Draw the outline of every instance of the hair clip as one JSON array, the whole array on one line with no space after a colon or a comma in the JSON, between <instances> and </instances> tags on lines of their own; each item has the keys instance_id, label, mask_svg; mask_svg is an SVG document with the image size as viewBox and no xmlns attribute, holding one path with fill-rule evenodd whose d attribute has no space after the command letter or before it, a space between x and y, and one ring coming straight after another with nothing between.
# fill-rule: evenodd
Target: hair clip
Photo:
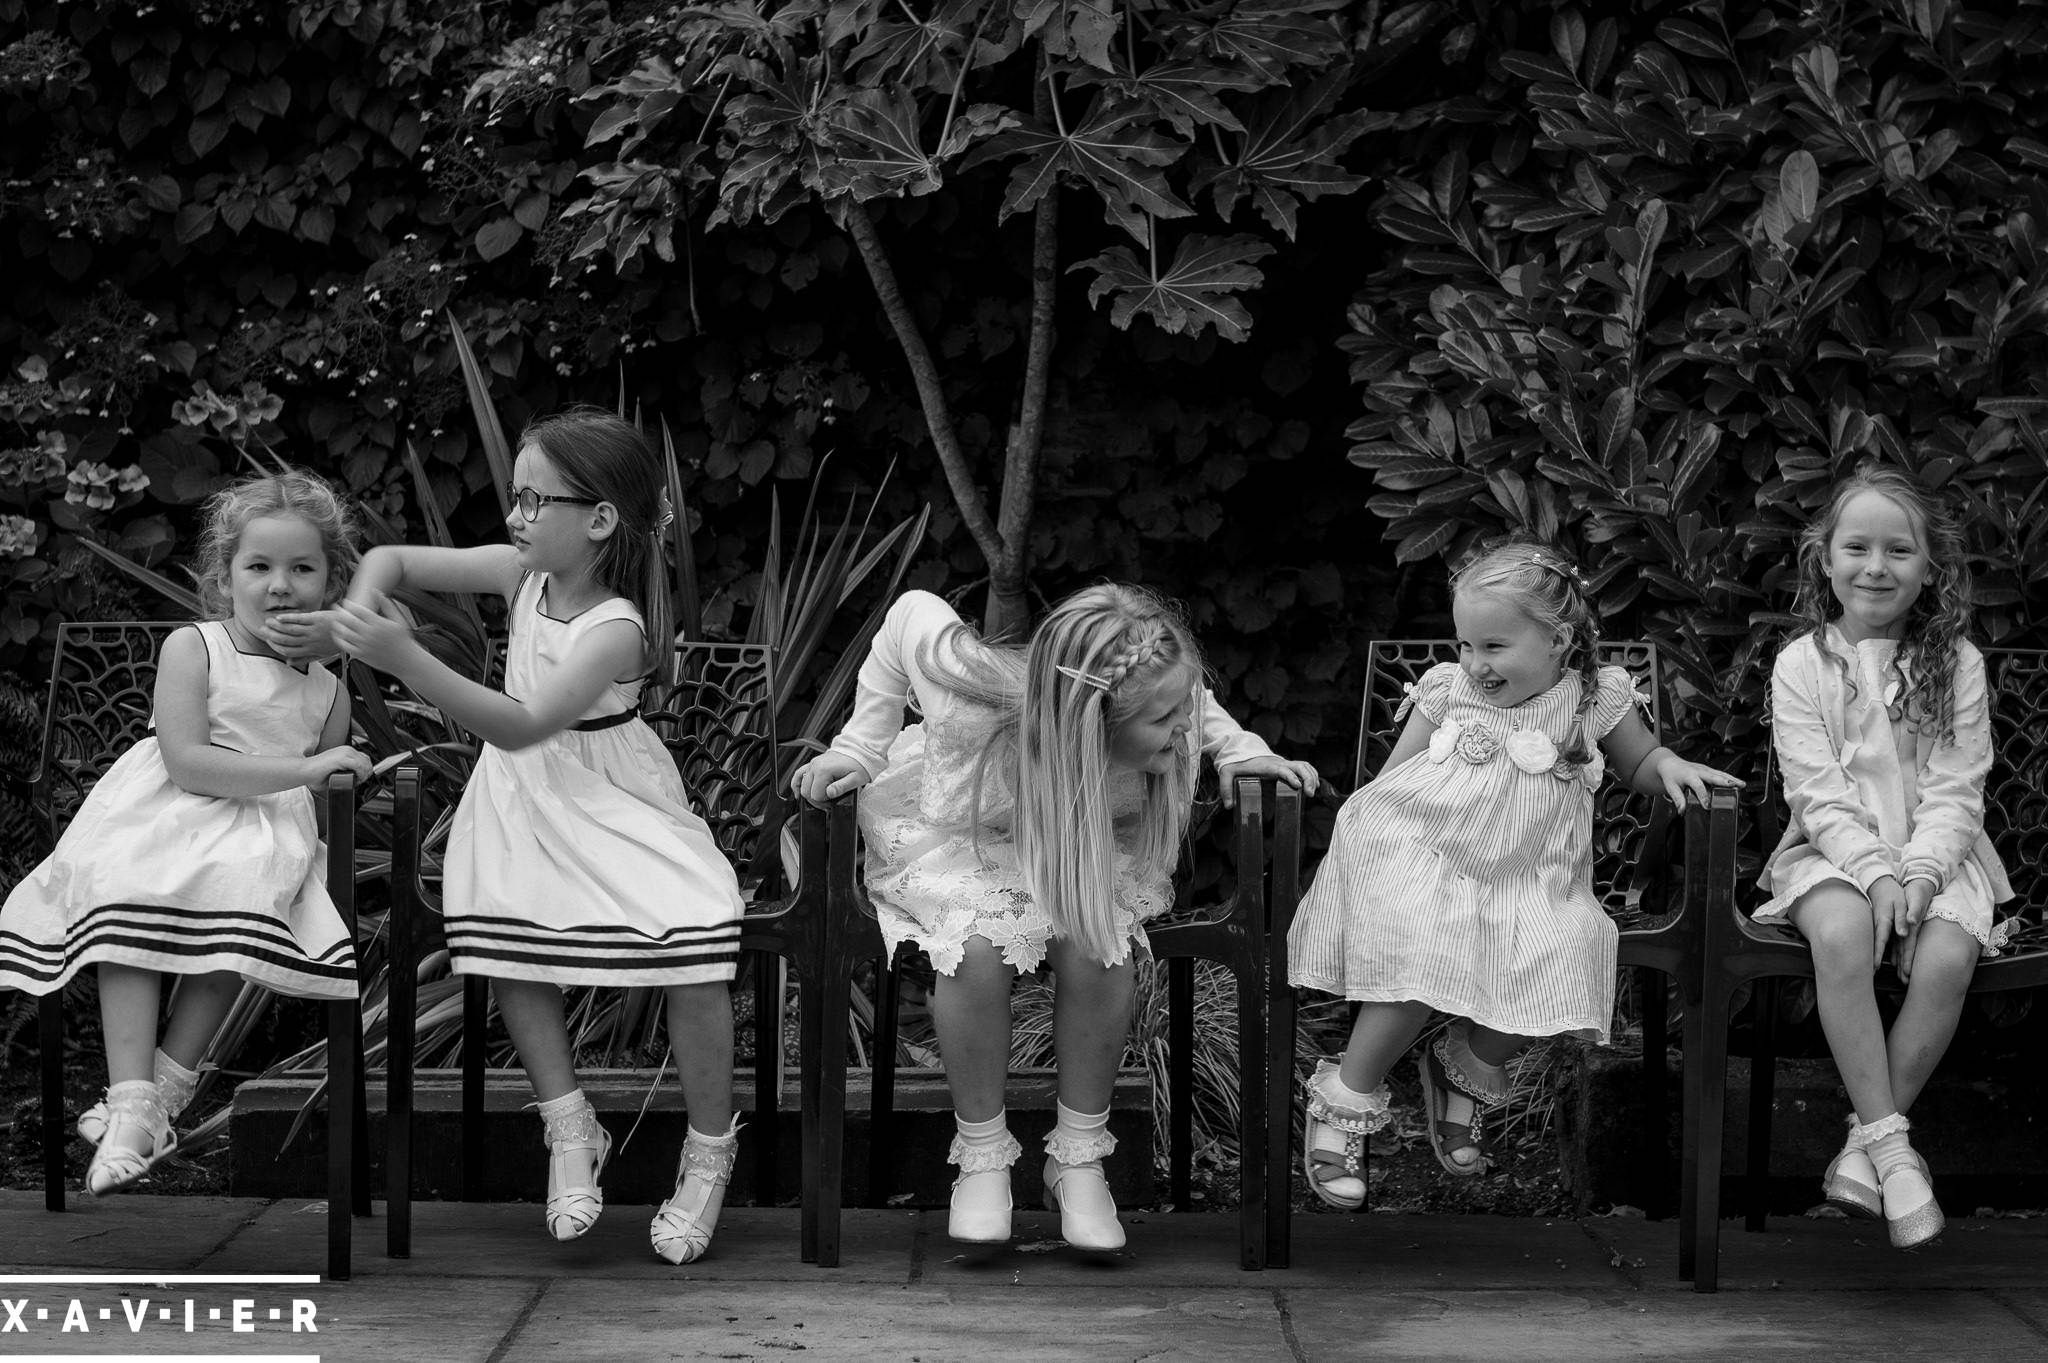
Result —
<instances>
[{"instance_id":1,"label":"hair clip","mask_svg":"<svg viewBox=\"0 0 2048 1363\"><path fill-rule=\"evenodd\" d=\"M669 527L675 521L675 510L668 492L664 489L658 496L658 509L653 530L657 534Z\"/></svg>"},{"instance_id":2,"label":"hair clip","mask_svg":"<svg viewBox=\"0 0 2048 1363\"><path fill-rule=\"evenodd\" d=\"M1545 552L1540 551L1531 555L1530 561L1540 567L1556 573L1570 582L1582 593L1590 592L1590 584L1577 568Z\"/></svg>"},{"instance_id":3,"label":"hair clip","mask_svg":"<svg viewBox=\"0 0 2048 1363\"><path fill-rule=\"evenodd\" d=\"M1106 693L1110 687L1110 682L1103 676L1064 664L1057 664L1055 670L1073 680L1084 684Z\"/></svg>"}]
</instances>

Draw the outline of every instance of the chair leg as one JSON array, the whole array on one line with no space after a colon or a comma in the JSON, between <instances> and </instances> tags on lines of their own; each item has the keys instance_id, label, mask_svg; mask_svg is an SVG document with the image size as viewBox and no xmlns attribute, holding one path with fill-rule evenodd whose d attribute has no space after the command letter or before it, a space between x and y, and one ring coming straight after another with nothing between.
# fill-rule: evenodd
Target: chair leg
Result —
<instances>
[{"instance_id":1,"label":"chair leg","mask_svg":"<svg viewBox=\"0 0 2048 1363\"><path fill-rule=\"evenodd\" d=\"M42 1129L46 1209L61 1212L66 1207L65 1164L67 1133L65 1120L63 1074L64 1042L63 991L60 987L41 997L39 1004L39 1043L41 1060Z\"/></svg>"},{"instance_id":2,"label":"chair leg","mask_svg":"<svg viewBox=\"0 0 2048 1363\"><path fill-rule=\"evenodd\" d=\"M844 1184L844 1163L850 964L842 960L828 963L816 993L819 1015L815 1059L806 1063L817 1071L816 1101L807 1111L815 1112L814 1129L807 1141L807 1159L815 1161L816 1223L813 1262L825 1269L839 1266Z\"/></svg>"},{"instance_id":3,"label":"chair leg","mask_svg":"<svg viewBox=\"0 0 2048 1363\"><path fill-rule=\"evenodd\" d=\"M1301 793L1277 786L1266 924L1268 989L1268 1172L1266 1260L1269 1269L1291 1266L1291 1173L1293 1165L1293 1116L1297 1090L1295 1082L1296 996L1288 978L1288 938L1298 901L1303 811Z\"/></svg>"},{"instance_id":4,"label":"chair leg","mask_svg":"<svg viewBox=\"0 0 2048 1363\"><path fill-rule=\"evenodd\" d=\"M328 1067L328 1278L334 1282L350 1279L357 1154L353 1144L357 1125L357 1098L360 1091L359 1005L354 1000L332 1002L328 1007L327 1063Z\"/></svg>"},{"instance_id":5,"label":"chair leg","mask_svg":"<svg viewBox=\"0 0 2048 1363\"><path fill-rule=\"evenodd\" d=\"M1669 1169L1668 1036L1667 993L1665 976L1654 968L1642 967L1636 971L1638 1005L1641 1016L1643 1043L1640 1096L1640 1146L1645 1158L1638 1163L1637 1186L1631 1190L1636 1204L1652 1215L1668 1210Z\"/></svg>"},{"instance_id":6,"label":"chair leg","mask_svg":"<svg viewBox=\"0 0 2048 1363\"><path fill-rule=\"evenodd\" d=\"M817 1264L824 1211L821 1200L822 1165L819 1156L820 1105L823 1082L821 1019L823 1004L820 985L821 966L817 969L799 972L799 1037L801 1210L800 1215L800 1261Z\"/></svg>"},{"instance_id":7,"label":"chair leg","mask_svg":"<svg viewBox=\"0 0 2048 1363\"><path fill-rule=\"evenodd\" d=\"M783 1012L783 961L771 952L754 953L754 1062L755 1094L754 1123L750 1138L754 1163L753 1199L756 1206L772 1206L777 1200L777 1176L779 1165L778 1115L780 1094Z\"/></svg>"},{"instance_id":8,"label":"chair leg","mask_svg":"<svg viewBox=\"0 0 2048 1363\"><path fill-rule=\"evenodd\" d=\"M462 1179L462 1201L484 1201L484 1131L483 1116L485 1081L486 1033L489 1000L487 978L469 975L463 977L464 1020L461 1047L462 1085L461 1142L463 1164Z\"/></svg>"},{"instance_id":9,"label":"chair leg","mask_svg":"<svg viewBox=\"0 0 2048 1363\"><path fill-rule=\"evenodd\" d=\"M1696 1067L1688 1060L1688 1123L1693 1144L1692 1173L1691 1279L1696 1292L1716 1292L1718 1285L1719 1220L1723 1156L1726 1083L1728 993L1724 985L1709 988L1709 1006L1698 1011L1703 1014L1696 1046L1687 1048L1700 1059ZM1681 1276L1685 1275L1683 1248Z\"/></svg>"},{"instance_id":10,"label":"chair leg","mask_svg":"<svg viewBox=\"0 0 2048 1363\"><path fill-rule=\"evenodd\" d=\"M1177 1212L1192 1211L1194 959L1177 956L1167 961L1169 1003L1168 1040L1169 1116L1169 1196Z\"/></svg>"},{"instance_id":11,"label":"chair leg","mask_svg":"<svg viewBox=\"0 0 2048 1363\"><path fill-rule=\"evenodd\" d=\"M1746 1150L1746 1230L1761 1233L1766 1227L1770 1174L1770 1148L1774 1109L1774 1080L1777 1020L1782 983L1774 977L1755 980L1753 987L1754 1042L1751 1057Z\"/></svg>"},{"instance_id":12,"label":"chair leg","mask_svg":"<svg viewBox=\"0 0 2048 1363\"><path fill-rule=\"evenodd\" d=\"M876 960L875 1003L870 1093L869 1162L867 1205L884 1206L894 1191L894 1132L893 1101L899 1040L901 980L891 953L886 952Z\"/></svg>"},{"instance_id":13,"label":"chair leg","mask_svg":"<svg viewBox=\"0 0 2048 1363\"><path fill-rule=\"evenodd\" d=\"M1265 964L1262 954L1254 950L1236 973L1239 1036L1240 1260L1243 1270L1260 1271L1267 1265L1266 1212L1268 1151L1263 1140L1268 1124L1266 1118L1265 1060L1267 1019L1263 1005Z\"/></svg>"}]
</instances>

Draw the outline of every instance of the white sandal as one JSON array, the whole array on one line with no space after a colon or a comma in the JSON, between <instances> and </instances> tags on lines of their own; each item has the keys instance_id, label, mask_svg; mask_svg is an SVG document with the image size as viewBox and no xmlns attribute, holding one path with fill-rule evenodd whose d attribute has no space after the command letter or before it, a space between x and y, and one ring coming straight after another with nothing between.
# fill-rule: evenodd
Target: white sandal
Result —
<instances>
[{"instance_id":1,"label":"white sandal","mask_svg":"<svg viewBox=\"0 0 2048 1363\"><path fill-rule=\"evenodd\" d=\"M160 1098L158 1087L153 1081L126 1081L110 1086L106 1103L108 1113L105 1134L94 1152L85 1177L85 1190L96 1197L131 1187L177 1149L178 1142ZM134 1130L147 1135L151 1143L148 1151L114 1142Z\"/></svg>"},{"instance_id":2,"label":"white sandal","mask_svg":"<svg viewBox=\"0 0 2048 1363\"><path fill-rule=\"evenodd\" d=\"M709 1249L736 1161L738 1118L722 1136L708 1136L689 1128L679 1160L677 1187L657 1211L650 1225L650 1240L655 1253L666 1262L679 1265L695 1261Z\"/></svg>"},{"instance_id":3,"label":"white sandal","mask_svg":"<svg viewBox=\"0 0 2048 1363\"><path fill-rule=\"evenodd\" d=\"M154 1056L154 1078L159 1090L159 1099L169 1120L174 1122L190 1103L200 1076L196 1070L188 1069L168 1056L159 1047ZM104 1140L108 1123L108 1106L104 1090L101 1100L81 1113L75 1124L76 1133L96 1147Z\"/></svg>"},{"instance_id":4,"label":"white sandal","mask_svg":"<svg viewBox=\"0 0 2048 1363\"><path fill-rule=\"evenodd\" d=\"M550 1154L546 1222L551 1235L560 1242L580 1238L596 1223L603 1209L603 1195L598 1183L612 1147L612 1140L586 1099L578 1109L546 1119L545 1138ZM595 1151L587 1182L572 1183L571 1154L583 1151Z\"/></svg>"}]
</instances>

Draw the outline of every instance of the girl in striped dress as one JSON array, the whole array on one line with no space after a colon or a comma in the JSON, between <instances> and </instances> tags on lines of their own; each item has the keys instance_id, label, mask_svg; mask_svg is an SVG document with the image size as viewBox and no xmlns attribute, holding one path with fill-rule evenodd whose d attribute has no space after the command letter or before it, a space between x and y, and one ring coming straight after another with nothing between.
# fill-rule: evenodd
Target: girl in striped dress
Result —
<instances>
[{"instance_id":1,"label":"girl in striped dress","mask_svg":"<svg viewBox=\"0 0 2048 1363\"><path fill-rule=\"evenodd\" d=\"M507 522L512 544L474 548L382 547L369 551L343 605L307 627L408 685L486 742L454 818L445 868L445 915L453 971L490 977L506 1025L538 1099L550 1159L546 1224L559 1241L583 1236L603 1209L598 1182L612 1142L579 1086L562 1006L562 985L659 986L690 1121L674 1191L649 1228L654 1251L672 1264L693 1261L708 1248L735 1160L737 1127L731 1104L732 1015L729 985L735 974L742 906L735 874L690 804L673 760L637 711L642 685L672 645L659 536L667 517L664 468L635 427L609 413L582 408L534 423L521 436ZM434 658L387 608L386 594L405 586L445 592L500 593L510 601L510 645L502 694L461 676Z\"/></svg>"},{"instance_id":2,"label":"girl in striped dress","mask_svg":"<svg viewBox=\"0 0 2048 1363\"><path fill-rule=\"evenodd\" d=\"M370 759L350 747L348 690L321 664L287 662L275 626L281 612L313 610L340 595L356 558L346 506L323 481L294 472L246 480L217 493L209 505L194 572L206 620L167 636L157 661L151 734L131 748L98 780L51 855L12 891L0 913L0 986L42 995L61 989L82 966L96 965L109 1080L107 1098L81 1116L78 1130L97 1145L85 1178L88 1193L103 1194L130 1187L177 1147L172 1121L194 1094L199 1062L246 980L292 996L351 999L357 988L354 942L325 888L325 852L316 820L315 797L335 774L369 775ZM157 1032L162 975L181 978L160 1044Z\"/></svg>"},{"instance_id":3,"label":"girl in striped dress","mask_svg":"<svg viewBox=\"0 0 2048 1363\"><path fill-rule=\"evenodd\" d=\"M1359 1001L1357 1018L1341 1061L1322 1061L1309 1080L1304 1170L1320 1199L1345 1210L1363 1205L1363 1140L1390 1120L1385 1076L1439 1009L1454 1018L1419 1061L1429 1137L1441 1165L1455 1175L1476 1175L1488 1167L1479 1114L1507 1098L1505 1064L1531 1039L1565 1032L1605 1042L1612 1009L1617 934L1592 891L1591 823L1594 790L1607 769L1639 792L1666 794L1675 803L1738 779L1690 762L1658 744L1640 716L1627 672L1595 664L1597 619L1591 593L1574 566L1549 547L1517 540L1485 553L1456 573L1451 587L1460 661L1436 665L1415 684L1401 712L1407 721L1379 776L1345 802L1331 846L1289 935L1291 982Z\"/></svg>"}]
</instances>

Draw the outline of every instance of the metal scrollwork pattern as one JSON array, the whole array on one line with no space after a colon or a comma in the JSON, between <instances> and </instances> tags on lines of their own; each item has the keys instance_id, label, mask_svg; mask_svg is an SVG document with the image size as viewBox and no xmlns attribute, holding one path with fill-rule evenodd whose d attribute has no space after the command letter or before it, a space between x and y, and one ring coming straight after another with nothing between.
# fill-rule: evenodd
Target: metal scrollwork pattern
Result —
<instances>
[{"instance_id":1,"label":"metal scrollwork pattern","mask_svg":"<svg viewBox=\"0 0 2048 1363\"><path fill-rule=\"evenodd\" d=\"M1368 670L1355 765L1355 781L1361 786L1378 772L1398 737L1402 725L1395 718L1409 688L1437 663L1458 661L1455 641L1442 639L1374 640L1368 653ZM1652 816L1654 802L1613 780L1604 780L1595 793L1593 844L1595 893L1612 916L1632 917L1627 870L1639 859ZM1598 662L1626 668L1639 690L1650 697L1650 724L1653 732L1661 732L1663 697L1656 645L1642 641L1614 641L1598 644Z\"/></svg>"},{"instance_id":2,"label":"metal scrollwork pattern","mask_svg":"<svg viewBox=\"0 0 2048 1363\"><path fill-rule=\"evenodd\" d=\"M158 657L163 641L182 624L160 621L124 623L67 623L59 627L57 651L45 715L37 785L38 798L48 817L51 847L94 785L123 753L149 734Z\"/></svg>"},{"instance_id":3,"label":"metal scrollwork pattern","mask_svg":"<svg viewBox=\"0 0 2048 1363\"><path fill-rule=\"evenodd\" d=\"M670 752L701 815L710 826L720 848L749 885L762 872L760 839L776 813L773 647L763 645L688 642L677 647L671 679L648 687L641 712Z\"/></svg>"},{"instance_id":4,"label":"metal scrollwork pattern","mask_svg":"<svg viewBox=\"0 0 2048 1363\"><path fill-rule=\"evenodd\" d=\"M2014 944L2033 949L2048 948L2048 650L1986 649L1987 686L1992 714L1993 762L1985 790L1985 826L2012 881L2015 898L2000 908L2000 917L2015 916L2020 919Z\"/></svg>"}]
</instances>

